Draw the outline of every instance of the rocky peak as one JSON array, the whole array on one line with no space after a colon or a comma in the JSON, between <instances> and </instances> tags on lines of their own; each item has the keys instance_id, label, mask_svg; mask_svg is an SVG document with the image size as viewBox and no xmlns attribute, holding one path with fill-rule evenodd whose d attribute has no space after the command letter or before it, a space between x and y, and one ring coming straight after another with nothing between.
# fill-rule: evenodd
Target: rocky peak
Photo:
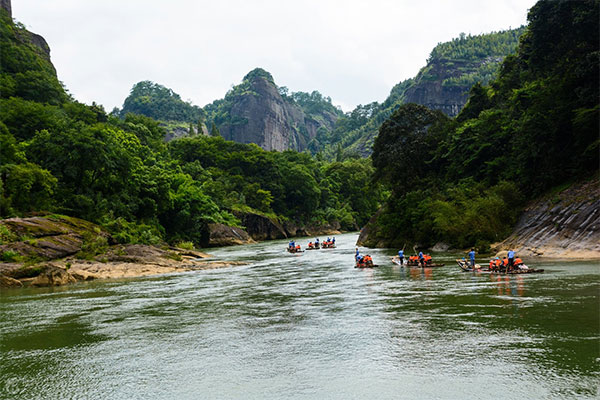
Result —
<instances>
[{"instance_id":1,"label":"rocky peak","mask_svg":"<svg viewBox=\"0 0 600 400\"><path fill-rule=\"evenodd\" d=\"M218 128L220 133L225 139L243 143L254 143L266 150L274 150L281 151L289 149L301 151L307 148L309 144L317 135L317 131L321 128L332 130L338 115L324 110L314 112L306 110L303 106L294 100L293 96L288 96L286 91L280 90L270 73L261 68L257 68L247 73L241 84L231 89L223 99L215 102L205 108L210 122L214 123Z\"/></svg>"},{"instance_id":2,"label":"rocky peak","mask_svg":"<svg viewBox=\"0 0 600 400\"><path fill-rule=\"evenodd\" d=\"M12 13L11 0L0 0L0 8L6 10L9 16L12 18Z\"/></svg>"}]
</instances>

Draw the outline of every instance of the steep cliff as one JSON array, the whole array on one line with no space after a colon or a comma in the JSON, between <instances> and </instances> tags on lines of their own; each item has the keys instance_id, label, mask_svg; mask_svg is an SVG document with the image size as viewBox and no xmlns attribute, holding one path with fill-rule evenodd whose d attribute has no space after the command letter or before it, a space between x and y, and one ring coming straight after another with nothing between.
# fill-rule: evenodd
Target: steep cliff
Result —
<instances>
[{"instance_id":1,"label":"steep cliff","mask_svg":"<svg viewBox=\"0 0 600 400\"><path fill-rule=\"evenodd\" d=\"M50 59L50 49L45 39L40 35L30 32L21 24L12 20L11 9L11 1L3 0L0 5L0 98L20 97L24 99L57 105L63 103L67 98L65 91L58 79L56 70Z\"/></svg>"},{"instance_id":2,"label":"steep cliff","mask_svg":"<svg viewBox=\"0 0 600 400\"><path fill-rule=\"evenodd\" d=\"M307 149L311 141L316 137L319 130L331 131L341 112L331 105L331 100L323 97L317 92L300 96L295 93L287 95L287 89L277 87L270 73L258 68L246 75L241 83L230 90L224 99L216 101L206 107L208 125L214 124L225 139L243 143L255 143L264 149L281 151L289 149L300 151Z\"/></svg>"},{"instance_id":3,"label":"steep cliff","mask_svg":"<svg viewBox=\"0 0 600 400\"><path fill-rule=\"evenodd\" d=\"M515 52L520 38L526 28L522 28L474 36L467 36L463 34L451 41L438 44L432 51L426 65L419 72L416 77L399 83L392 89L388 98L382 104L370 103L366 119L359 108L367 106L361 106L344 118L340 119L326 152L332 154L338 145L350 152L366 156L371 154L374 139L382 122L386 119L402 104L415 103L439 110L452 117L456 116L466 103L470 89L475 83L487 84L496 74L498 67L505 56ZM356 114L363 121L352 121Z\"/></svg>"},{"instance_id":4,"label":"steep cliff","mask_svg":"<svg viewBox=\"0 0 600 400\"><path fill-rule=\"evenodd\" d=\"M498 251L512 249L516 251L519 256L538 256L558 258L600 258L600 182L597 178L588 182L576 184L562 191L547 196L530 204L525 210L513 232L508 238L493 247Z\"/></svg>"}]
</instances>

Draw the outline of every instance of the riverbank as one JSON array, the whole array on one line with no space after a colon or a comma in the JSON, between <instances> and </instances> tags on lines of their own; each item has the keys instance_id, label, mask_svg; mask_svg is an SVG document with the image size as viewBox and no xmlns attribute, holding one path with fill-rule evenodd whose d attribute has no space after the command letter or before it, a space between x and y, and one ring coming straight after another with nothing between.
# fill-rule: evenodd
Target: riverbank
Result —
<instances>
[{"instance_id":1,"label":"riverbank","mask_svg":"<svg viewBox=\"0 0 600 400\"><path fill-rule=\"evenodd\" d=\"M211 259L211 255L197 251L165 245L158 246L135 244L117 244L108 232L104 231L99 226L83 220L62 215L47 215L27 218L14 218L2 220L0 224L2 244L0 246L0 287L45 286L57 286L77 282L97 279L128 278L196 270L221 268L239 265L242 263Z\"/></svg>"},{"instance_id":2,"label":"riverbank","mask_svg":"<svg viewBox=\"0 0 600 400\"><path fill-rule=\"evenodd\" d=\"M104 279L133 278L147 276L198 270L205 270L244 265L244 262L215 260L208 254L196 251L173 248L162 249L154 246L140 245L117 245L111 247L104 253L89 260L71 257L32 264L16 263L0 263L0 287L47 286L60 286L77 282Z\"/></svg>"}]
</instances>

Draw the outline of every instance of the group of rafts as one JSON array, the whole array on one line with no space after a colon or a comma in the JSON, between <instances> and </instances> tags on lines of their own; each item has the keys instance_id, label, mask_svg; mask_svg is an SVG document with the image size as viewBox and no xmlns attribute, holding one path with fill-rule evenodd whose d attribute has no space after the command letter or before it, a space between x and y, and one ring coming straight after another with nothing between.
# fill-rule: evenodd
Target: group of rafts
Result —
<instances>
[{"instance_id":1,"label":"group of rafts","mask_svg":"<svg viewBox=\"0 0 600 400\"><path fill-rule=\"evenodd\" d=\"M328 237L325 241L322 242L321 243L317 237L314 242L312 241L309 242L305 250L314 250L336 248L335 241L335 237L331 238ZM291 253L300 253L304 252L299 244L296 244L293 240L288 243L287 251Z\"/></svg>"},{"instance_id":2,"label":"group of rafts","mask_svg":"<svg viewBox=\"0 0 600 400\"><path fill-rule=\"evenodd\" d=\"M498 257L490 259L489 268L484 268L477 264L471 265L464 258L455 260L463 272L470 272L508 274L514 274L537 273L544 272L544 269L537 269L531 268L524 264L522 260L518 257L513 260L512 265L506 257L502 260ZM416 255L410 256L406 259L396 256L391 259L393 263L402 267L421 268L430 268L443 267L445 264L433 262L432 256L424 254L420 257ZM374 263L370 255L360 256L357 251L355 258L355 268L367 268L380 267Z\"/></svg>"}]
</instances>

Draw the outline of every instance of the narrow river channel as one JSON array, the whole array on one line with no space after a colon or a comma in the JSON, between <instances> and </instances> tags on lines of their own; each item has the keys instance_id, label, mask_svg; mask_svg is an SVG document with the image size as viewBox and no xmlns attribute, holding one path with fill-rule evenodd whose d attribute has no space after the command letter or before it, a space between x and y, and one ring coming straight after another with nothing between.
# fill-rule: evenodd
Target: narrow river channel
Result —
<instances>
[{"instance_id":1,"label":"narrow river channel","mask_svg":"<svg viewBox=\"0 0 600 400\"><path fill-rule=\"evenodd\" d=\"M399 268L388 261L394 250L368 250L380 268L365 270L353 269L355 234L337 236L338 248L294 254L285 253L286 240L211 250L216 258L248 262L244 266L139 279L89 282L61 288L4 290L0 294L0 399L468 399L511 399L596 398L600 379L600 267L598 262L533 261L530 266L547 270L542 274L511 276L476 275L461 272L454 262L455 254L434 254L434 260L445 262L446 267L428 270ZM309 239L300 239L303 248Z\"/></svg>"}]
</instances>

